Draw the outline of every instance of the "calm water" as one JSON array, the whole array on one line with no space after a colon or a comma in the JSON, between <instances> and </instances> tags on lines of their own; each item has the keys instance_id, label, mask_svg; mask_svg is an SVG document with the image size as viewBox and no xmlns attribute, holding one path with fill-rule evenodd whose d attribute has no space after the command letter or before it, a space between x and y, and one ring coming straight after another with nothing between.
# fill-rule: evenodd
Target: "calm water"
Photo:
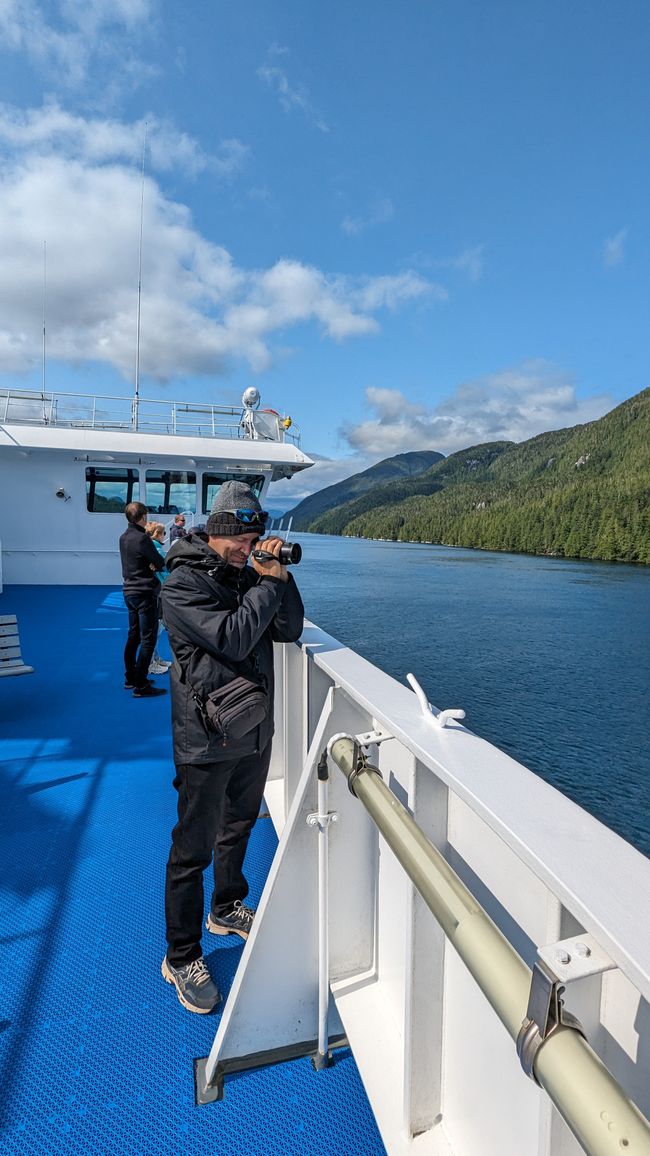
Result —
<instances>
[{"instance_id":1,"label":"calm water","mask_svg":"<svg viewBox=\"0 0 650 1156\"><path fill-rule=\"evenodd\" d=\"M303 562L295 571L310 619L400 681L412 670L437 708L463 707L468 727L514 756L650 856L650 760L648 691L650 686L650 571L630 566L537 558L422 545L353 540L302 534Z\"/></svg>"}]
</instances>

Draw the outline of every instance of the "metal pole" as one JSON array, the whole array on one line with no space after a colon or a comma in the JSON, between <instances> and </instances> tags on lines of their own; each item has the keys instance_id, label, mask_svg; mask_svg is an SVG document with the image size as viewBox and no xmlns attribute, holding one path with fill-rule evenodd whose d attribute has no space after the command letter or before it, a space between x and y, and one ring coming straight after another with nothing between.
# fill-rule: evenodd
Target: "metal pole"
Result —
<instances>
[{"instance_id":1,"label":"metal pole","mask_svg":"<svg viewBox=\"0 0 650 1156\"><path fill-rule=\"evenodd\" d=\"M382 779L376 768L358 762L359 747L351 736L334 736L328 749L332 758L346 776L353 794L360 800L513 1039L517 1041L527 1010L531 981L530 970ZM623 1091L582 1036L571 1028L560 1026L539 1045L533 1073L589 1156L620 1156L623 1151L632 1156L650 1156L650 1124Z\"/></svg>"},{"instance_id":2,"label":"metal pole","mask_svg":"<svg viewBox=\"0 0 650 1156\"><path fill-rule=\"evenodd\" d=\"M318 829L318 1028L317 1051L312 1057L313 1066L318 1071L330 1066L328 1017L329 1009L329 889L328 830L331 822L337 822L338 813L328 811L328 796L329 774L327 749L324 749L318 763L317 811L307 816L307 824Z\"/></svg>"},{"instance_id":3,"label":"metal pole","mask_svg":"<svg viewBox=\"0 0 650 1156\"><path fill-rule=\"evenodd\" d=\"M43 312L42 357L42 412L43 422L45 423L47 419L46 410L45 385L46 359L46 310L47 276L46 240L43 243Z\"/></svg>"},{"instance_id":4,"label":"metal pole","mask_svg":"<svg viewBox=\"0 0 650 1156\"><path fill-rule=\"evenodd\" d=\"M326 756L320 760L318 768L318 945L319 952L318 1031L318 1040L317 1053L313 1060L316 1070L320 1070L328 1066L329 1032L328 1027L329 991L329 928L328 891L328 789L329 773Z\"/></svg>"},{"instance_id":5,"label":"metal pole","mask_svg":"<svg viewBox=\"0 0 650 1156\"><path fill-rule=\"evenodd\" d=\"M146 144L148 123L145 121L142 156L140 222L139 235L138 271L137 321L136 326L136 355L134 393L132 404L132 426L133 430L138 430L139 412L140 360L141 303L142 289L142 260L144 195L145 173Z\"/></svg>"}]
</instances>

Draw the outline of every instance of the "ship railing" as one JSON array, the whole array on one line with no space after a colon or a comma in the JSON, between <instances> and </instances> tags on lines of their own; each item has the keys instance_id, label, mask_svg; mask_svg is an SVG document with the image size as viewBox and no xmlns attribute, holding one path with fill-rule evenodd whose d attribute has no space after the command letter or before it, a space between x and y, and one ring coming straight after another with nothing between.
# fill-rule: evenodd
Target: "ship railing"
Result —
<instances>
[{"instance_id":1,"label":"ship railing","mask_svg":"<svg viewBox=\"0 0 650 1156\"><path fill-rule=\"evenodd\" d=\"M188 402L140 398L136 406L132 398L106 395L89 395L60 392L53 393L0 388L0 419L4 423L118 432L133 432L190 437L266 440L300 445L300 430L283 416L271 410L247 411L240 408Z\"/></svg>"},{"instance_id":2,"label":"ship railing","mask_svg":"<svg viewBox=\"0 0 650 1156\"><path fill-rule=\"evenodd\" d=\"M211 1052L194 1066L197 1102L221 1098L228 1073L309 1053L319 1069L338 1045L350 1044L388 1153L475 1156L613 1156L650 1151L647 1117L650 1109L650 861L530 771L462 725L457 712L432 709L420 687L416 694L313 626L306 627L301 646L277 647L276 735L266 802L280 841ZM354 794L336 764L344 765L346 744Z\"/></svg>"}]
</instances>

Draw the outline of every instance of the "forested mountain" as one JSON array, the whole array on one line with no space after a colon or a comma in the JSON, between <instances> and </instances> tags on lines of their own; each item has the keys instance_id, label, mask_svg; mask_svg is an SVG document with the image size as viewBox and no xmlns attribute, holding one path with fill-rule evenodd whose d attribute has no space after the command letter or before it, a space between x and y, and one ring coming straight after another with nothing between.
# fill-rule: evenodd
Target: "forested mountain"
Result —
<instances>
[{"instance_id":1,"label":"forested mountain","mask_svg":"<svg viewBox=\"0 0 650 1156\"><path fill-rule=\"evenodd\" d=\"M366 491L385 482L395 479L416 477L429 469L432 464L443 459L443 455L434 451L415 451L399 454L383 460L369 468L307 497L290 512L293 518L293 529L298 530L306 530L313 521L323 513L355 498Z\"/></svg>"},{"instance_id":2,"label":"forested mountain","mask_svg":"<svg viewBox=\"0 0 650 1156\"><path fill-rule=\"evenodd\" d=\"M644 390L595 422L543 434L522 443L495 442L469 448L440 461L417 478L382 484L312 520L307 529L316 532L560 556L650 563L650 390Z\"/></svg>"}]
</instances>

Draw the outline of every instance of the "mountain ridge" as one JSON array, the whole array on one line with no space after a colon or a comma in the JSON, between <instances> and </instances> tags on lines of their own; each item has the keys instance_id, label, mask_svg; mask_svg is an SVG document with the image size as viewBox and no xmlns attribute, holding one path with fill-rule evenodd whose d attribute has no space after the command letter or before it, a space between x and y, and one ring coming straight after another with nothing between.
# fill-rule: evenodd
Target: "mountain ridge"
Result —
<instances>
[{"instance_id":1,"label":"mountain ridge","mask_svg":"<svg viewBox=\"0 0 650 1156\"><path fill-rule=\"evenodd\" d=\"M317 517L336 506L354 499L354 497L383 482L402 477L414 477L427 470L434 463L443 459L443 455L435 451L426 450L408 452L391 456L349 477L322 489L304 499L287 514L293 518L293 527L296 531L303 530Z\"/></svg>"},{"instance_id":2,"label":"mountain ridge","mask_svg":"<svg viewBox=\"0 0 650 1156\"><path fill-rule=\"evenodd\" d=\"M362 494L323 513L303 528L316 532L558 556L650 563L650 389L643 390L594 422L540 434L521 443L493 442L470 447L440 460L414 478L392 480L365 490Z\"/></svg>"}]
</instances>

